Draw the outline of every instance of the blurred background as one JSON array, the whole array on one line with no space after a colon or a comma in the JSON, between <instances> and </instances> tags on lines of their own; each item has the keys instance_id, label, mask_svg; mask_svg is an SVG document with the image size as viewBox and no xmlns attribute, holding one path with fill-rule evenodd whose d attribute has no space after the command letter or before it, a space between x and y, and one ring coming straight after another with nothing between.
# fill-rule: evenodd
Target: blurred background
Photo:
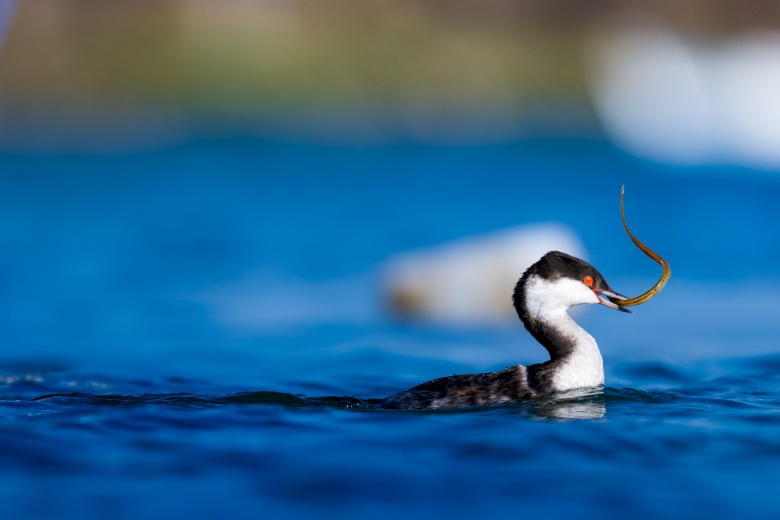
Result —
<instances>
[{"instance_id":1,"label":"blurred background","mask_svg":"<svg viewBox=\"0 0 780 520\"><path fill-rule=\"evenodd\" d=\"M0 0L0 466L0 515L29 518L241 518L244 510L270 517L367 518L424 517L503 516L521 509L534 516L568 517L597 510L605 518L778 518L778 467L780 233L780 3L768 0L495 0L471 1L299 0ZM604 357L607 388L591 397L443 413L374 413L317 406L288 394L248 393L263 389L312 396L383 397L434 378L544 361L547 353L523 330L510 305L513 286L526 267L551 248L563 250L592 262L615 290L636 297L657 281L661 269L631 244L620 222L619 193L626 186L626 217L635 235L667 259L674 273L664 291L629 315L594 305L571 310L577 321L596 338Z\"/></svg>"},{"instance_id":2,"label":"blurred background","mask_svg":"<svg viewBox=\"0 0 780 520\"><path fill-rule=\"evenodd\" d=\"M197 376L283 386L296 374L338 382L340 374L383 374L376 352L395 355L397 377L441 376L439 365L425 366L423 359L448 360L454 369L470 371L544 359L509 308L512 283L546 249L563 249L592 261L615 289L634 297L656 281L660 269L631 245L619 222L620 185L626 184L626 212L635 234L669 260L674 272L669 287L630 318L594 308L580 315L604 349L606 358L686 360L773 352L780 243L775 224L780 216L780 8L776 2L726 0L622 2L535 1L196 1L4 0L0 5L0 353L6 359L63 362L82 370ZM355 379L345 393L362 391Z\"/></svg>"}]
</instances>

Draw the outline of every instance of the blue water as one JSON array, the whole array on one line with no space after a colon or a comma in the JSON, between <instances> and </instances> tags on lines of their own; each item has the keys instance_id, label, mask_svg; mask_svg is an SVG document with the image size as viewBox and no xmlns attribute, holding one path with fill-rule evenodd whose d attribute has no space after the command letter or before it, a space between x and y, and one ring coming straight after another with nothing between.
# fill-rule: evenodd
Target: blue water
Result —
<instances>
[{"instance_id":1,"label":"blue water","mask_svg":"<svg viewBox=\"0 0 780 520\"><path fill-rule=\"evenodd\" d=\"M607 518L778 518L780 511L780 346L777 342L780 179L775 173L730 169L676 169L638 162L599 141L541 140L482 147L398 145L353 148L234 137L191 139L154 150L106 154L4 150L0 155L0 513L10 516L72 518L253 517L377 518L552 514ZM626 184L626 213L635 233L669 260L674 277L660 295L628 316L599 306L576 314L578 321L597 338L605 359L607 388L547 401L454 411L416 412L374 410L362 399L385 396L432 378L544 360L544 352L517 323L484 327L396 320L387 311L380 292L384 262L397 252L524 223L554 221L570 226L586 244L590 259L616 290L635 296L656 279L658 268L632 246L619 224L618 199L621 184Z\"/></svg>"}]
</instances>

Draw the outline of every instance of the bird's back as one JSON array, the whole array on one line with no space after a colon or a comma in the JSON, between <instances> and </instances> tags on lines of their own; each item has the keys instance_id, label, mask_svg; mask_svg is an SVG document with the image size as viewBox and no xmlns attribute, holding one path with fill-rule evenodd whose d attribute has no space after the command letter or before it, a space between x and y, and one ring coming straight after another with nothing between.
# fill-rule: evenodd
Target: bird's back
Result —
<instances>
[{"instance_id":1,"label":"bird's back","mask_svg":"<svg viewBox=\"0 0 780 520\"><path fill-rule=\"evenodd\" d=\"M482 406L507 402L528 400L536 396L536 392L528 386L526 366L516 365L497 372L450 376L437 379L419 385L409 390L397 393L383 400L381 404L382 408L409 409L420 409L443 408L466 406Z\"/></svg>"}]
</instances>

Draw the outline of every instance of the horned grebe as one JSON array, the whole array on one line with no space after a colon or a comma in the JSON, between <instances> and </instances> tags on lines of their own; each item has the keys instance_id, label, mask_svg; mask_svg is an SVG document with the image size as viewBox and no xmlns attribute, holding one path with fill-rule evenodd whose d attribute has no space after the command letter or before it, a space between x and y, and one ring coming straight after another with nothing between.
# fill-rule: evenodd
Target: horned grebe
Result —
<instances>
[{"instance_id":1,"label":"horned grebe","mask_svg":"<svg viewBox=\"0 0 780 520\"><path fill-rule=\"evenodd\" d=\"M516 284L513 295L514 308L526 328L548 351L551 359L546 362L528 366L516 365L499 372L452 376L436 379L380 400L371 400L375 404L383 408L421 409L487 405L515 401L522 401L575 389L601 387L604 383L603 361L595 340L567 314L568 307L584 304L599 304L625 312L632 312L625 307L642 304L654 297L664 286L672 274L667 262L635 237L628 228L624 211L624 188L621 188L620 206L622 223L628 236L637 247L662 267L662 275L656 284L640 296L628 298L612 290L600 273L588 263L565 253L554 251L548 253L528 268Z\"/></svg>"},{"instance_id":2,"label":"horned grebe","mask_svg":"<svg viewBox=\"0 0 780 520\"><path fill-rule=\"evenodd\" d=\"M600 304L625 312L632 312L620 305L606 299L623 300L628 298L612 290L601 274L589 263L564 253L554 251L548 253L527 269L515 286L513 297L514 306L525 327L548 351L551 359L546 362L528 366L516 365L497 372L453 376L436 379L383 399L380 406L387 408L418 409L478 406L524 400L580 388L597 387L605 384L602 358L595 340L566 313L569 307L582 304Z\"/></svg>"}]
</instances>

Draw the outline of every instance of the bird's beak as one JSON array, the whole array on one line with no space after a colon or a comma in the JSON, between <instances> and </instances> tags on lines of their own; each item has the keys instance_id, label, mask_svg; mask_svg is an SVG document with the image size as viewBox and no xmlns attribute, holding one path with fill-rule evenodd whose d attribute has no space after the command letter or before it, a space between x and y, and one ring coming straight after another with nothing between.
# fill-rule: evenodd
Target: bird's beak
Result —
<instances>
[{"instance_id":1,"label":"bird's beak","mask_svg":"<svg viewBox=\"0 0 780 520\"><path fill-rule=\"evenodd\" d=\"M619 293L605 290L600 290L594 289L594 291L599 298L599 303L610 308L618 310L624 312L629 313L633 312L629 309L609 300L615 300L619 301L628 299L627 297Z\"/></svg>"}]
</instances>

